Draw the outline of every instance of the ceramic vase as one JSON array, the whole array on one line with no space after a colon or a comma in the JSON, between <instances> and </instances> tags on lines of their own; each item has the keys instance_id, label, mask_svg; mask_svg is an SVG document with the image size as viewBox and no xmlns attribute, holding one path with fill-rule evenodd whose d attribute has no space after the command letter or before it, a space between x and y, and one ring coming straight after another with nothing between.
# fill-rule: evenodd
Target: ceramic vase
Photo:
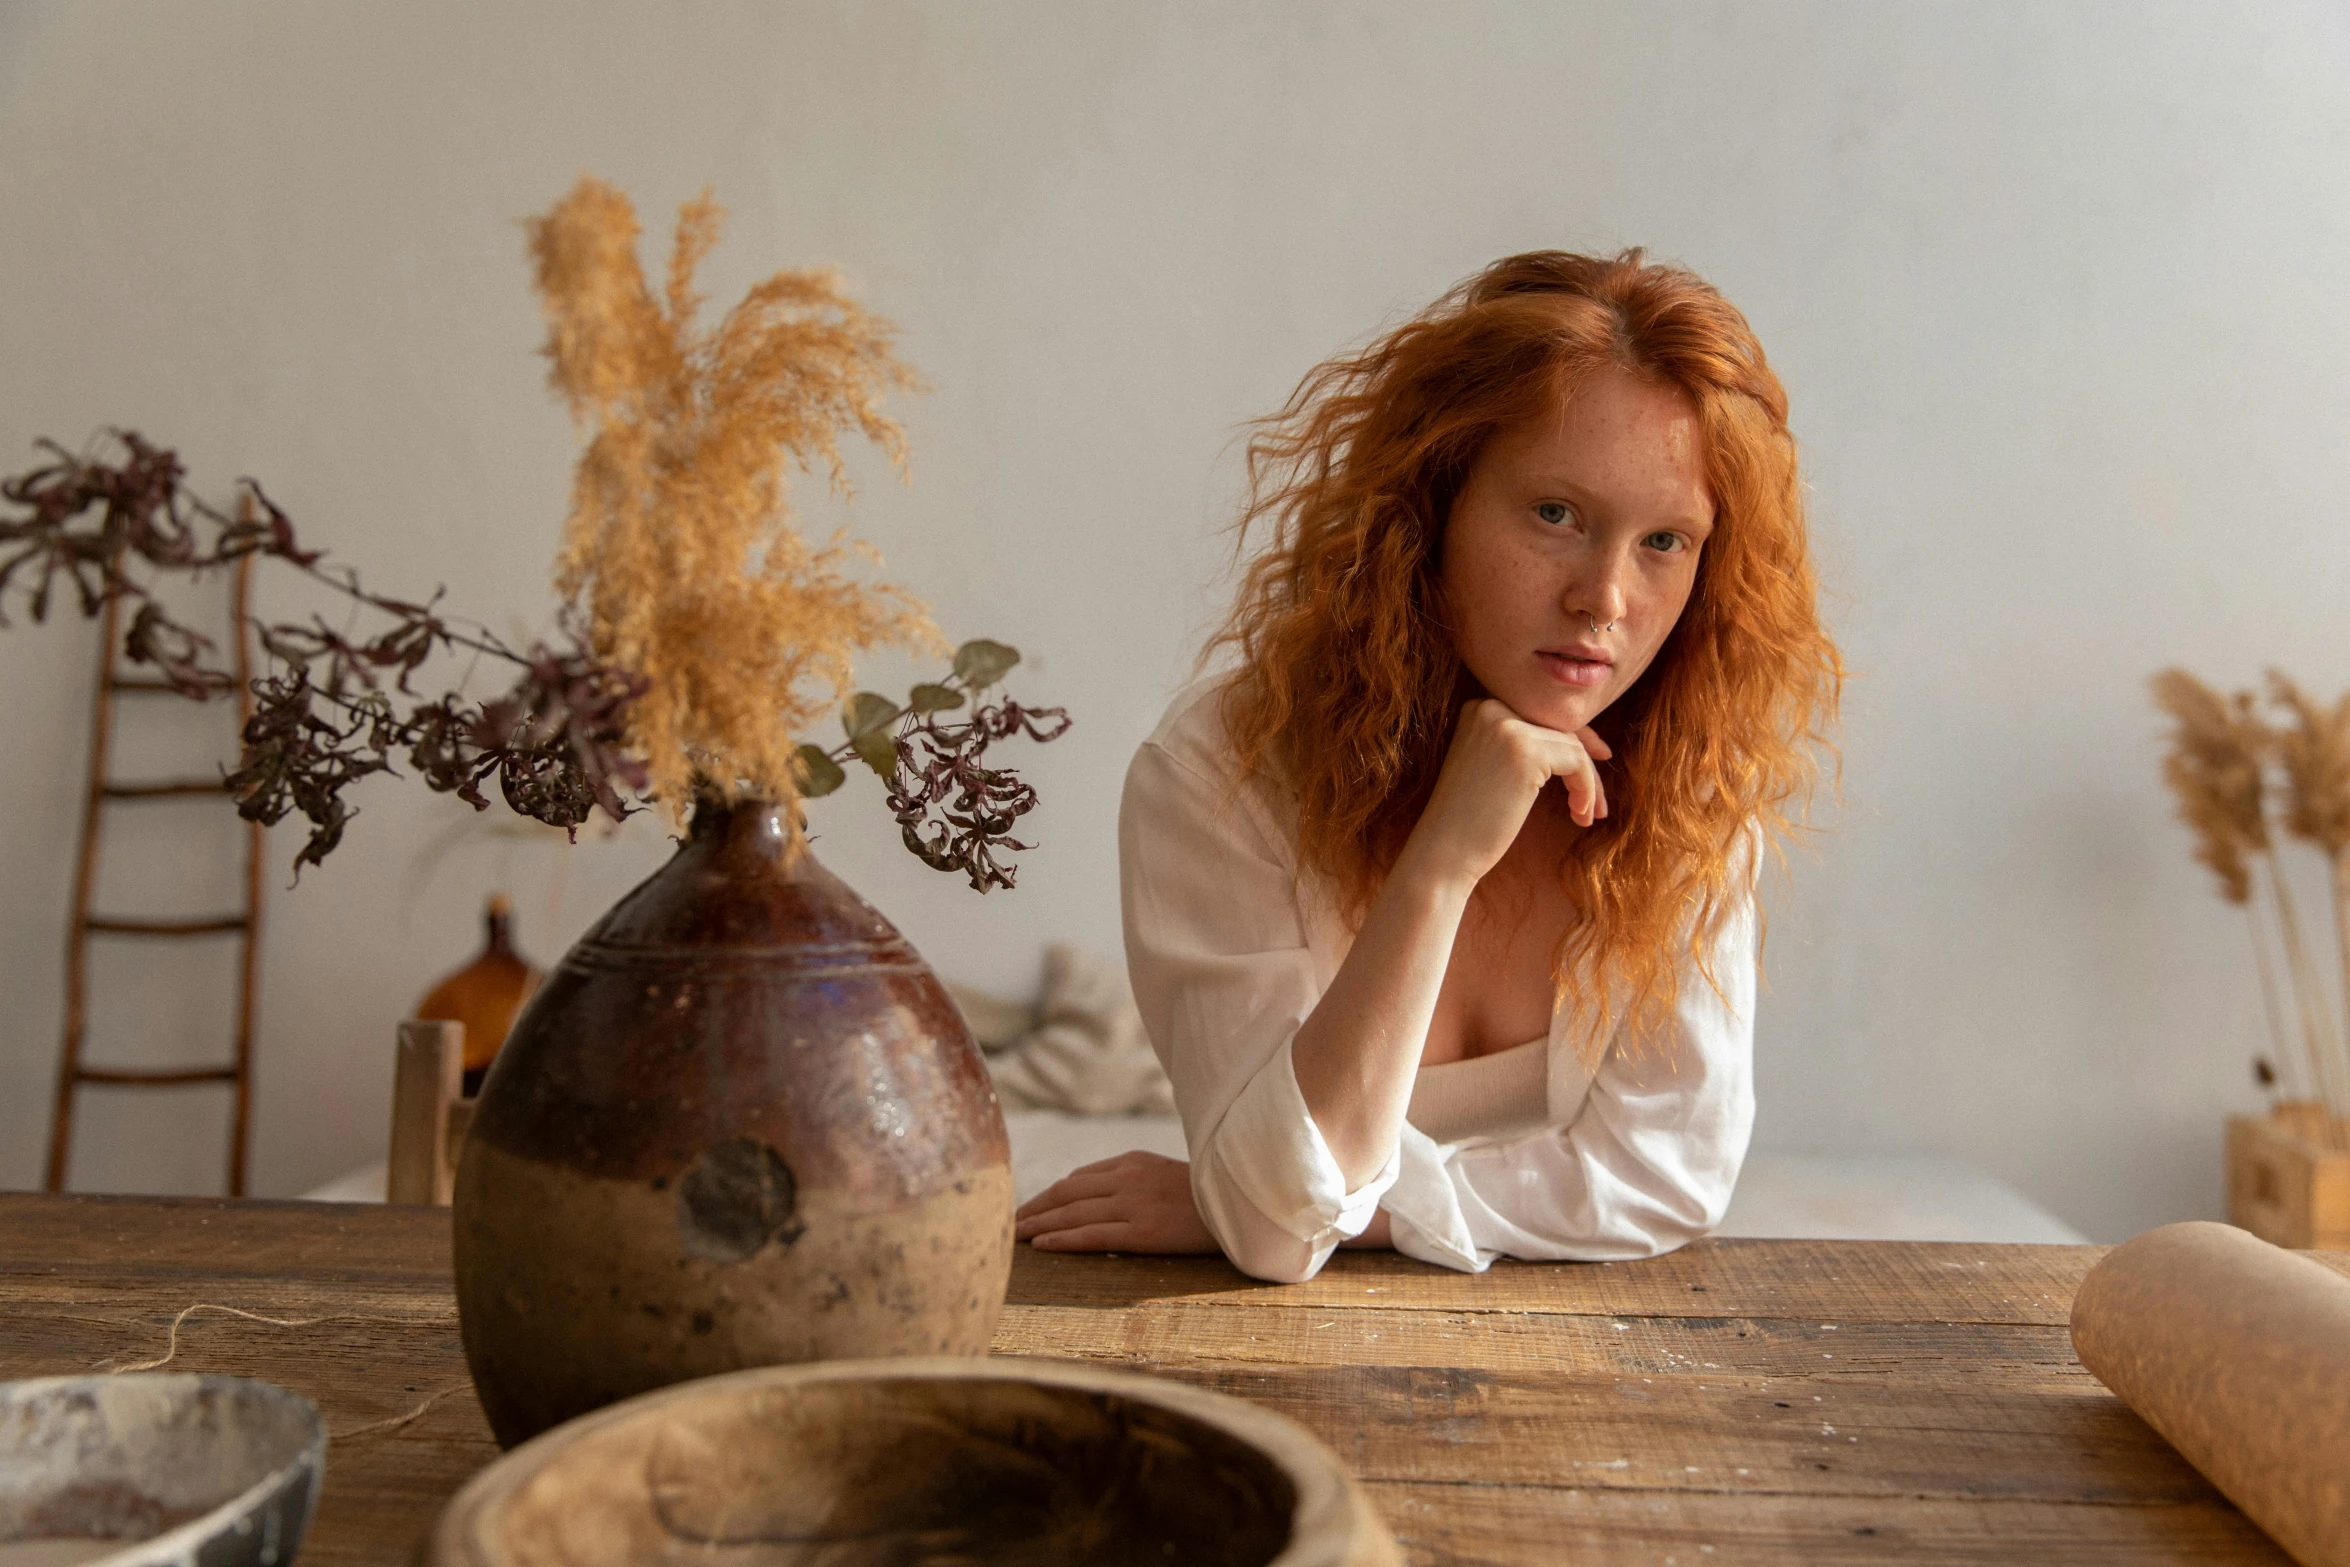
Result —
<instances>
[{"instance_id":1,"label":"ceramic vase","mask_svg":"<svg viewBox=\"0 0 2350 1567\"><path fill-rule=\"evenodd\" d=\"M986 1353L1009 1279L1014 1198L1004 1123L977 1046L942 984L892 925L793 840L775 804L703 802L672 861L613 908L562 960L517 1019L487 1078L457 1175L454 1202L456 1286L464 1347L491 1429L507 1447L582 1412L671 1382L752 1366L819 1359Z\"/></svg>"},{"instance_id":2,"label":"ceramic vase","mask_svg":"<svg viewBox=\"0 0 2350 1567\"><path fill-rule=\"evenodd\" d=\"M478 1096L489 1066L512 1026L514 1018L544 976L521 956L513 944L511 904L502 894L491 897L484 914L484 948L467 966L443 978L417 1006L411 1016L421 1021L451 1021L464 1025L461 1093L468 1098Z\"/></svg>"}]
</instances>

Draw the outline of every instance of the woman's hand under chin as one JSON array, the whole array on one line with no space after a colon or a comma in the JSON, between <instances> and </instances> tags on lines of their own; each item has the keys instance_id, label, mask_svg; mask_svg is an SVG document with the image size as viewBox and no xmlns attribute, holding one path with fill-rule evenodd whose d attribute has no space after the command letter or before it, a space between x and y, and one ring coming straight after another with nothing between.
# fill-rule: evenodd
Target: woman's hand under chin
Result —
<instances>
[{"instance_id":1,"label":"woman's hand under chin","mask_svg":"<svg viewBox=\"0 0 2350 1567\"><path fill-rule=\"evenodd\" d=\"M1494 869L1515 843L1540 792L1556 777L1563 785L1571 818L1581 828L1609 815L1604 787L1596 763L1613 757L1612 749L1588 725L1569 734L1527 722L1501 701L1488 698L1464 704L1432 797L1406 845L1395 875L1408 879L1416 874L1468 887Z\"/></svg>"},{"instance_id":2,"label":"woman's hand under chin","mask_svg":"<svg viewBox=\"0 0 2350 1567\"><path fill-rule=\"evenodd\" d=\"M1221 1249L1200 1218L1190 1189L1189 1163L1138 1150L1077 1169L1017 1210L1015 1236L1045 1250L1217 1255ZM1339 1243L1348 1249L1387 1249L1391 1244L1388 1214L1382 1209L1361 1236Z\"/></svg>"}]
</instances>

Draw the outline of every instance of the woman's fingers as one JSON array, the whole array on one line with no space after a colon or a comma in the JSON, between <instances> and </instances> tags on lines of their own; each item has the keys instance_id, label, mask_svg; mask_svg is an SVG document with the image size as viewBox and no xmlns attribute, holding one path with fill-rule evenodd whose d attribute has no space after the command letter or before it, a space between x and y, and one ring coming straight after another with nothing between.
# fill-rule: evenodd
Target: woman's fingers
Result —
<instances>
[{"instance_id":1,"label":"woman's fingers","mask_svg":"<svg viewBox=\"0 0 2350 1567\"><path fill-rule=\"evenodd\" d=\"M1607 814L1604 789L1593 757L1580 735L1569 735L1528 724L1522 727L1531 733L1519 737L1535 750L1537 762L1551 775L1560 779L1568 797L1570 813L1577 824L1586 827Z\"/></svg>"},{"instance_id":2,"label":"woman's fingers","mask_svg":"<svg viewBox=\"0 0 2350 1567\"><path fill-rule=\"evenodd\" d=\"M1015 1236L1045 1250L1118 1250L1151 1253L1212 1253L1219 1248L1199 1217L1190 1191L1188 1164L1139 1150L1077 1170L1019 1208Z\"/></svg>"},{"instance_id":3,"label":"woman's fingers","mask_svg":"<svg viewBox=\"0 0 2350 1567\"><path fill-rule=\"evenodd\" d=\"M1595 761L1613 758L1612 748L1588 726L1569 734L1527 722L1499 701L1488 700L1469 705L1485 723L1490 724L1504 743L1520 748L1546 775L1559 778L1568 795L1571 817L1585 827L1608 814L1604 788Z\"/></svg>"},{"instance_id":4,"label":"woman's fingers","mask_svg":"<svg viewBox=\"0 0 2350 1567\"><path fill-rule=\"evenodd\" d=\"M1611 760L1614 753L1606 741L1587 725L1577 731L1575 737L1589 757L1598 760ZM1609 813L1603 782L1598 787L1598 799L1596 817L1605 818Z\"/></svg>"},{"instance_id":5,"label":"woman's fingers","mask_svg":"<svg viewBox=\"0 0 2350 1567\"><path fill-rule=\"evenodd\" d=\"M1131 1167L1127 1162L1141 1156L1141 1150L1080 1167L1035 1196L1017 1210L1015 1218L1024 1217L1079 1198L1103 1195L1118 1189L1122 1172Z\"/></svg>"},{"instance_id":6,"label":"woman's fingers","mask_svg":"<svg viewBox=\"0 0 2350 1567\"><path fill-rule=\"evenodd\" d=\"M1110 1222L1045 1233L1031 1239L1031 1245L1039 1249L1073 1251L1141 1251L1149 1249L1137 1243L1133 1225L1122 1222Z\"/></svg>"},{"instance_id":7,"label":"woman's fingers","mask_svg":"<svg viewBox=\"0 0 2350 1567\"><path fill-rule=\"evenodd\" d=\"M1410 840L1414 874L1429 874L1443 882L1476 882L1500 862L1523 829L1528 813L1552 778L1560 778L1573 821L1586 828L1610 813L1597 762L1613 756L1612 747L1588 728L1568 733L1527 722L1500 700L1486 698L1465 703L1434 792Z\"/></svg>"},{"instance_id":8,"label":"woman's fingers","mask_svg":"<svg viewBox=\"0 0 2350 1567\"><path fill-rule=\"evenodd\" d=\"M1127 1206L1117 1195L1109 1195L1062 1203L1017 1220L1015 1234L1017 1239L1027 1239L1035 1234L1103 1220L1128 1217Z\"/></svg>"},{"instance_id":9,"label":"woman's fingers","mask_svg":"<svg viewBox=\"0 0 2350 1567\"><path fill-rule=\"evenodd\" d=\"M1109 1182L1081 1181L1074 1174L1053 1184L1018 1208L1014 1217L1021 1219L1082 1198L1101 1195L1113 1189Z\"/></svg>"}]
</instances>

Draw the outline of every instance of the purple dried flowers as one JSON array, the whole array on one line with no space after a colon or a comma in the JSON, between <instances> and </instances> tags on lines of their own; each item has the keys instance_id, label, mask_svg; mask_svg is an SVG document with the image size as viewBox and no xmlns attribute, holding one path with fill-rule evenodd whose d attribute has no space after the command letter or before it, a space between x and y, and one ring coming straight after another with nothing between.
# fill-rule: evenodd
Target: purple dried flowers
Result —
<instances>
[{"instance_id":1,"label":"purple dried flowers","mask_svg":"<svg viewBox=\"0 0 2350 1567\"><path fill-rule=\"evenodd\" d=\"M269 668L253 682L239 765L225 777L242 817L270 824L299 813L312 827L294 865L323 863L357 812L345 797L351 785L403 759L428 786L486 810L490 782L513 811L574 832L596 810L618 821L647 790L648 770L630 743L630 707L648 688L640 675L600 659L566 614L561 645L515 650L481 625L441 613L439 593L421 604L367 591L355 573L299 546L291 520L253 483L244 516L224 514L187 490L177 455L128 431L113 432L118 462L37 443L50 460L0 484L0 495L25 513L0 519L0 627L7 624L11 594L43 622L63 583L86 618L114 600L133 606L124 655L155 670L183 695L200 700L234 690L234 674L212 663L213 642L174 619L137 572L200 575L253 555L275 558L380 617L372 634L351 634L314 615L308 622L252 623ZM965 643L947 680L916 687L907 708L861 692L843 715L849 737L836 756L859 756L890 780L888 800L910 849L939 870L963 870L978 891L1014 882L996 853L1026 848L1008 830L1037 800L1011 772L980 765L988 744L1016 733L1047 741L1067 730L1067 715L1000 700L957 725L936 722L1017 664L1018 653L991 641ZM411 684L435 655L460 651L510 663L518 672L505 694L481 704L455 690L423 696ZM797 757L807 794L828 794L844 780L834 755L808 744Z\"/></svg>"}]
</instances>

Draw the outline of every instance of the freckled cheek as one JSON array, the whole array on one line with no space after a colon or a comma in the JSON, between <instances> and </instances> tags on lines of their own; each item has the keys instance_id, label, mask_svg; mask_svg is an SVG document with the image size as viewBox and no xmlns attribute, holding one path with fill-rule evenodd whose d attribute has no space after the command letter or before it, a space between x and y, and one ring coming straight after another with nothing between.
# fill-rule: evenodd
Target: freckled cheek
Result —
<instances>
[{"instance_id":1,"label":"freckled cheek","mask_svg":"<svg viewBox=\"0 0 2350 1567\"><path fill-rule=\"evenodd\" d=\"M1641 640L1638 662L1643 668L1670 635L1687 606L1691 584L1685 582L1651 597L1633 608Z\"/></svg>"},{"instance_id":2,"label":"freckled cheek","mask_svg":"<svg viewBox=\"0 0 2350 1567\"><path fill-rule=\"evenodd\" d=\"M1458 574L1452 584L1451 598L1461 627L1501 631L1537 616L1544 599L1543 578L1532 561L1512 558L1493 560L1474 571Z\"/></svg>"}]
</instances>

